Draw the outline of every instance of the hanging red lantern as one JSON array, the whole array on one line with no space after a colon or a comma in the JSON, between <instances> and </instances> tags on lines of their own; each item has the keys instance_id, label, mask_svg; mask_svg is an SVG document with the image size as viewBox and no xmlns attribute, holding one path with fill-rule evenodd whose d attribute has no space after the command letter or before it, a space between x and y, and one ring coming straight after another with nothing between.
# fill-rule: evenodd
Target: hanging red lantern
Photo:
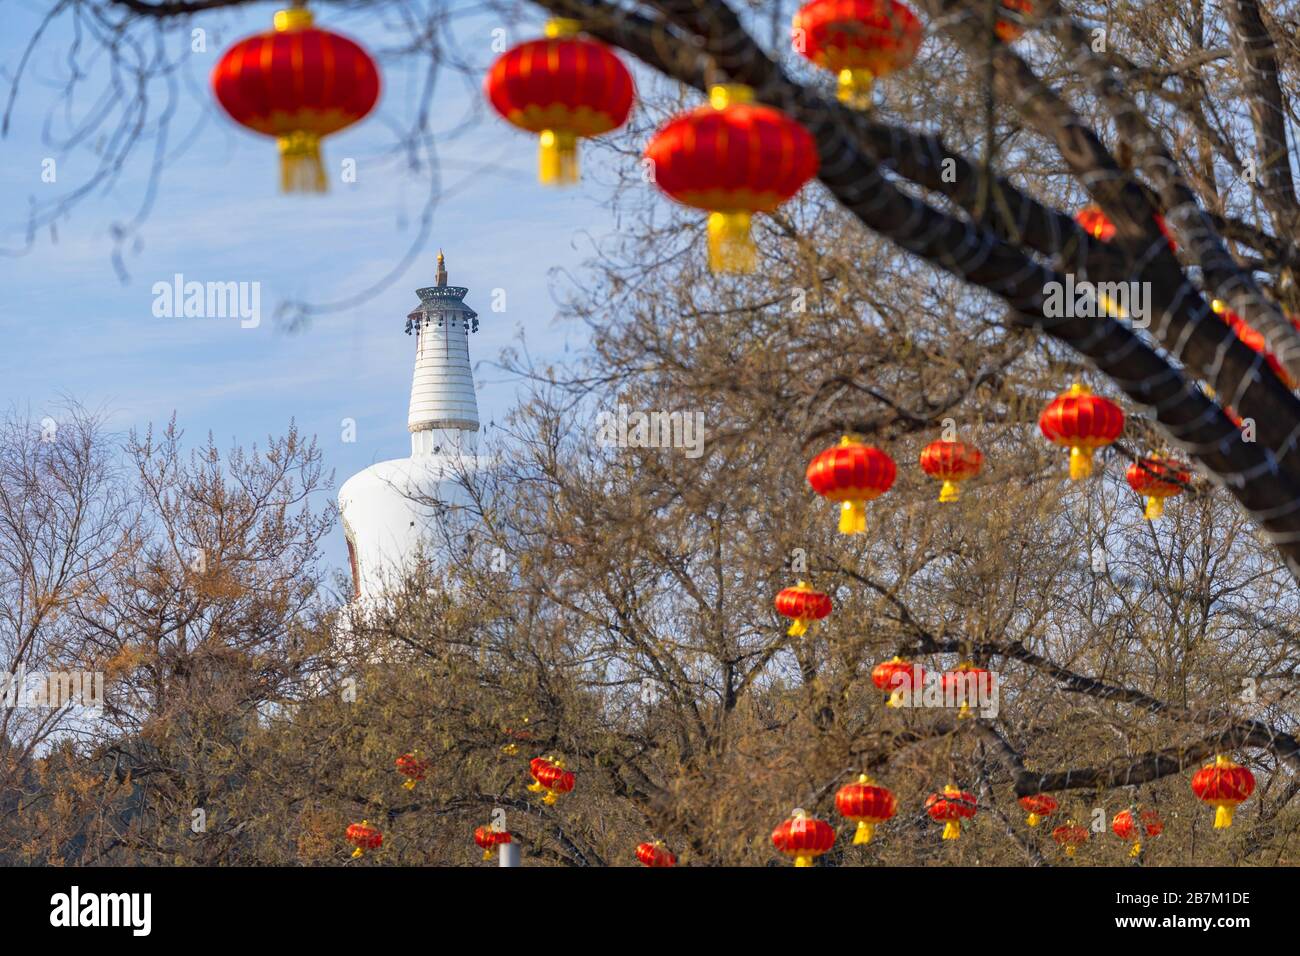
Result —
<instances>
[{"instance_id":1,"label":"hanging red lantern","mask_svg":"<svg viewBox=\"0 0 1300 956\"><path fill-rule=\"evenodd\" d=\"M1212 310L1232 329L1237 338L1251 349L1265 358L1265 362L1278 378L1290 389L1296 389L1297 383L1274 353L1268 349L1264 337L1220 300L1214 298L1211 303Z\"/></svg>"},{"instance_id":2,"label":"hanging red lantern","mask_svg":"<svg viewBox=\"0 0 1300 956\"><path fill-rule=\"evenodd\" d=\"M808 867L813 865L813 860L831 849L835 840L835 831L827 822L809 816L803 809L795 809L791 817L776 827L772 834L772 842L779 852L794 858L796 867Z\"/></svg>"},{"instance_id":3,"label":"hanging red lantern","mask_svg":"<svg viewBox=\"0 0 1300 956\"><path fill-rule=\"evenodd\" d=\"M486 78L486 94L493 108L513 126L539 135L539 179L544 184L564 185L579 181L578 139L605 134L624 125L630 113L635 93L632 76L620 59L601 42L578 36L582 24L569 18L553 18L546 23L545 37L514 46L495 61Z\"/></svg>"},{"instance_id":4,"label":"hanging red lantern","mask_svg":"<svg viewBox=\"0 0 1300 956\"><path fill-rule=\"evenodd\" d=\"M670 119L653 137L645 149L645 158L650 159L658 188L683 204L708 211L710 267L714 272L751 272L758 254L749 231L754 212L770 213L793 197L819 169L817 145L809 131L778 109L753 103L753 90L744 85L721 85L711 88L710 104Z\"/></svg>"},{"instance_id":5,"label":"hanging red lantern","mask_svg":"<svg viewBox=\"0 0 1300 956\"><path fill-rule=\"evenodd\" d=\"M537 781L546 792L542 802L548 805L554 805L557 801L559 796L570 792L574 789L576 782L575 774L565 769L563 760L556 760L539 767L535 775Z\"/></svg>"},{"instance_id":6,"label":"hanging red lantern","mask_svg":"<svg viewBox=\"0 0 1300 956\"><path fill-rule=\"evenodd\" d=\"M936 440L925 447L920 456L920 466L928 476L943 481L938 500L942 503L954 502L960 499L959 483L977 475L982 470L983 456L978 449L959 441Z\"/></svg>"},{"instance_id":7,"label":"hanging red lantern","mask_svg":"<svg viewBox=\"0 0 1300 956\"><path fill-rule=\"evenodd\" d=\"M354 845L355 849L351 856L355 859L361 857L365 851L379 848L383 842L382 832L368 823L367 820L359 824L355 823L349 825L346 830L346 838L348 842Z\"/></svg>"},{"instance_id":8,"label":"hanging red lantern","mask_svg":"<svg viewBox=\"0 0 1300 956\"><path fill-rule=\"evenodd\" d=\"M1191 479L1190 472L1176 463L1164 460L1153 454L1133 462L1126 471L1126 479L1130 487L1138 494L1146 497L1144 516L1149 522L1162 517L1164 500L1181 494Z\"/></svg>"},{"instance_id":9,"label":"hanging red lantern","mask_svg":"<svg viewBox=\"0 0 1300 956\"><path fill-rule=\"evenodd\" d=\"M537 757L530 760L530 773L534 782L526 787L531 792L538 793L546 789L541 780L540 774L546 768L551 766L551 758L547 757Z\"/></svg>"},{"instance_id":10,"label":"hanging red lantern","mask_svg":"<svg viewBox=\"0 0 1300 956\"><path fill-rule=\"evenodd\" d=\"M1077 824L1072 820L1054 829L1052 833L1053 839L1062 846L1067 856L1074 857L1078 848L1089 840L1089 831L1084 827Z\"/></svg>"},{"instance_id":11,"label":"hanging red lantern","mask_svg":"<svg viewBox=\"0 0 1300 956\"><path fill-rule=\"evenodd\" d=\"M892 458L884 452L846 435L837 446L825 450L812 459L806 471L806 477L813 490L824 498L841 504L839 531L844 534L864 533L866 529L865 503L878 497L889 490L896 478L896 466Z\"/></svg>"},{"instance_id":12,"label":"hanging red lantern","mask_svg":"<svg viewBox=\"0 0 1300 956\"><path fill-rule=\"evenodd\" d=\"M418 781L424 780L429 766L429 762L418 757L418 751L413 751L399 756L395 762L397 771L408 778L403 784L404 789L413 790L416 786Z\"/></svg>"},{"instance_id":13,"label":"hanging red lantern","mask_svg":"<svg viewBox=\"0 0 1300 956\"><path fill-rule=\"evenodd\" d=\"M872 671L872 680L875 686L888 694L887 707L902 707L909 693L923 685L925 672L921 666L899 656L876 665Z\"/></svg>"},{"instance_id":14,"label":"hanging red lantern","mask_svg":"<svg viewBox=\"0 0 1300 956\"><path fill-rule=\"evenodd\" d=\"M639 862L648 867L676 867L676 857L664 847L662 840L652 842L643 842L636 847L636 855Z\"/></svg>"},{"instance_id":15,"label":"hanging red lantern","mask_svg":"<svg viewBox=\"0 0 1300 956\"><path fill-rule=\"evenodd\" d=\"M1058 802L1048 794L1035 794L1022 797L1018 801L1021 807L1028 812L1026 824L1031 827L1038 826L1042 819L1052 815L1059 807Z\"/></svg>"},{"instance_id":16,"label":"hanging red lantern","mask_svg":"<svg viewBox=\"0 0 1300 956\"><path fill-rule=\"evenodd\" d=\"M1141 854L1143 837L1154 837L1163 832L1163 823L1155 810L1143 810L1138 814L1136 821L1133 809L1125 809L1116 814L1111 823L1112 830L1120 839L1133 842L1129 855L1135 858Z\"/></svg>"},{"instance_id":17,"label":"hanging red lantern","mask_svg":"<svg viewBox=\"0 0 1300 956\"><path fill-rule=\"evenodd\" d=\"M320 138L344 129L368 115L379 98L380 78L374 63L364 49L347 37L314 27L311 12L297 6L275 13L273 30L242 39L225 52L213 70L210 81L217 100L234 121L256 132L276 138L281 158L281 187L284 192L324 192L327 184L320 152Z\"/></svg>"},{"instance_id":18,"label":"hanging red lantern","mask_svg":"<svg viewBox=\"0 0 1300 956\"><path fill-rule=\"evenodd\" d=\"M1256 780L1250 770L1231 761L1226 755L1218 754L1213 763L1204 766L1193 775L1191 785L1194 794L1203 802L1216 807L1214 829L1223 829L1231 826L1235 806L1246 800L1254 790Z\"/></svg>"},{"instance_id":19,"label":"hanging red lantern","mask_svg":"<svg viewBox=\"0 0 1300 956\"><path fill-rule=\"evenodd\" d=\"M1116 234L1116 227L1097 204L1091 204L1079 210L1075 215L1075 221L1093 238L1103 242L1110 242ZM1163 216L1157 213L1154 217L1155 224L1167 241L1172 252L1177 250L1177 244Z\"/></svg>"},{"instance_id":20,"label":"hanging red lantern","mask_svg":"<svg viewBox=\"0 0 1300 956\"><path fill-rule=\"evenodd\" d=\"M943 691L945 704L949 706L959 706L959 719L970 718L972 710L971 702L980 703L990 700L996 686L996 674L967 660L958 665L954 670L946 672L941 676L941 687Z\"/></svg>"},{"instance_id":21,"label":"hanging red lantern","mask_svg":"<svg viewBox=\"0 0 1300 956\"><path fill-rule=\"evenodd\" d=\"M926 811L933 820L945 824L941 839L948 840L960 839L961 834L961 820L975 817L977 810L977 802L974 795L953 785L947 785L942 792L930 793L925 802Z\"/></svg>"},{"instance_id":22,"label":"hanging red lantern","mask_svg":"<svg viewBox=\"0 0 1300 956\"><path fill-rule=\"evenodd\" d=\"M1039 422L1041 431L1052 443L1070 448L1070 478L1077 481L1092 474L1092 457L1095 449L1111 444L1118 439L1124 428L1124 413L1117 404L1095 394L1077 381L1068 391L1056 397L1043 412Z\"/></svg>"},{"instance_id":23,"label":"hanging red lantern","mask_svg":"<svg viewBox=\"0 0 1300 956\"><path fill-rule=\"evenodd\" d=\"M848 820L857 824L853 841L854 845L870 843L875 826L893 817L897 809L897 800L890 790L875 783L869 775L862 773L856 781L843 786L836 794L836 807L840 814Z\"/></svg>"},{"instance_id":24,"label":"hanging red lantern","mask_svg":"<svg viewBox=\"0 0 1300 956\"><path fill-rule=\"evenodd\" d=\"M495 848L512 842L512 835L508 832L494 829L490 826L478 826L474 832L474 841L483 851L482 860L487 861L491 859L492 853Z\"/></svg>"},{"instance_id":25,"label":"hanging red lantern","mask_svg":"<svg viewBox=\"0 0 1300 956\"><path fill-rule=\"evenodd\" d=\"M831 598L826 594L812 588L801 580L795 587L783 589L776 597L775 604L777 610L781 615L794 619L787 632L788 636L800 636L806 633L812 622L827 617L833 609Z\"/></svg>"},{"instance_id":26,"label":"hanging red lantern","mask_svg":"<svg viewBox=\"0 0 1300 956\"><path fill-rule=\"evenodd\" d=\"M1008 20L998 19L995 24L995 34L1005 43L1011 43L1018 39L1024 32L1024 27L1019 23ZM1001 0L1001 8L1031 15L1034 11L1034 0Z\"/></svg>"},{"instance_id":27,"label":"hanging red lantern","mask_svg":"<svg viewBox=\"0 0 1300 956\"><path fill-rule=\"evenodd\" d=\"M838 81L838 100L859 110L869 108L873 80L907 67L915 58L922 36L921 23L909 8L896 0L813 0L796 11L792 26L794 49L815 64L836 74Z\"/></svg>"}]
</instances>

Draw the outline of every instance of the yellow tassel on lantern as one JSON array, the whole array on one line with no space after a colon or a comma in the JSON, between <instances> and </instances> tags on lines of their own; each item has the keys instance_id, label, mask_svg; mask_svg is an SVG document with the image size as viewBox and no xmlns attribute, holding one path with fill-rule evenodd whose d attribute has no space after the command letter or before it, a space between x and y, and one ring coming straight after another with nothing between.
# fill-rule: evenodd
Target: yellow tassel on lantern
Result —
<instances>
[{"instance_id":1,"label":"yellow tassel on lantern","mask_svg":"<svg viewBox=\"0 0 1300 956\"><path fill-rule=\"evenodd\" d=\"M491 859L492 853L491 848L485 848L483 853L482 860L487 861Z\"/></svg>"},{"instance_id":2,"label":"yellow tassel on lantern","mask_svg":"<svg viewBox=\"0 0 1300 956\"><path fill-rule=\"evenodd\" d=\"M323 193L327 191L327 182L321 158L319 135L306 131L297 131L277 138L281 162L281 191L286 192Z\"/></svg>"},{"instance_id":3,"label":"yellow tassel on lantern","mask_svg":"<svg viewBox=\"0 0 1300 956\"><path fill-rule=\"evenodd\" d=\"M1065 847L1065 852L1068 857L1074 857L1077 851L1077 847L1072 844Z\"/></svg>"},{"instance_id":4,"label":"yellow tassel on lantern","mask_svg":"<svg viewBox=\"0 0 1300 956\"><path fill-rule=\"evenodd\" d=\"M838 531L843 534L857 534L866 532L866 518L865 501L855 500L842 502Z\"/></svg>"},{"instance_id":5,"label":"yellow tassel on lantern","mask_svg":"<svg viewBox=\"0 0 1300 956\"><path fill-rule=\"evenodd\" d=\"M539 181L545 185L566 186L579 182L578 137L574 133L567 131L545 130L540 134L539 145Z\"/></svg>"},{"instance_id":6,"label":"yellow tassel on lantern","mask_svg":"<svg viewBox=\"0 0 1300 956\"><path fill-rule=\"evenodd\" d=\"M853 841L854 845L866 844L870 842L874 833L874 825L864 820L858 822Z\"/></svg>"},{"instance_id":7,"label":"yellow tassel on lantern","mask_svg":"<svg viewBox=\"0 0 1300 956\"><path fill-rule=\"evenodd\" d=\"M1036 813L1030 813L1027 818L1026 822L1028 827L1037 827L1041 822L1042 818Z\"/></svg>"},{"instance_id":8,"label":"yellow tassel on lantern","mask_svg":"<svg viewBox=\"0 0 1300 956\"><path fill-rule=\"evenodd\" d=\"M964 701L958 711L958 719L969 719L971 716L971 709L968 701Z\"/></svg>"},{"instance_id":9,"label":"yellow tassel on lantern","mask_svg":"<svg viewBox=\"0 0 1300 956\"><path fill-rule=\"evenodd\" d=\"M1129 853L1130 858L1136 858L1140 856L1142 847L1140 842L1134 843Z\"/></svg>"},{"instance_id":10,"label":"yellow tassel on lantern","mask_svg":"<svg viewBox=\"0 0 1300 956\"><path fill-rule=\"evenodd\" d=\"M809 619L802 617L797 617L793 622L787 631L787 636L801 636L807 632L809 628Z\"/></svg>"},{"instance_id":11,"label":"yellow tassel on lantern","mask_svg":"<svg viewBox=\"0 0 1300 956\"><path fill-rule=\"evenodd\" d=\"M958 484L950 480L944 480L942 484L938 500L941 503L950 503L960 500L960 488Z\"/></svg>"},{"instance_id":12,"label":"yellow tassel on lantern","mask_svg":"<svg viewBox=\"0 0 1300 956\"><path fill-rule=\"evenodd\" d=\"M358 846L351 855L351 859L355 859L360 857L364 854L362 848Z\"/></svg>"},{"instance_id":13,"label":"yellow tassel on lantern","mask_svg":"<svg viewBox=\"0 0 1300 956\"><path fill-rule=\"evenodd\" d=\"M535 780L532 784L528 785L526 789L530 792L539 792L545 789L541 783Z\"/></svg>"},{"instance_id":14,"label":"yellow tassel on lantern","mask_svg":"<svg viewBox=\"0 0 1300 956\"><path fill-rule=\"evenodd\" d=\"M813 864L813 857L809 855L798 855L795 859L795 867L811 867Z\"/></svg>"},{"instance_id":15,"label":"yellow tassel on lantern","mask_svg":"<svg viewBox=\"0 0 1300 956\"><path fill-rule=\"evenodd\" d=\"M897 708L904 706L907 694L907 690L901 687L896 689L891 693L886 706Z\"/></svg>"},{"instance_id":16,"label":"yellow tassel on lantern","mask_svg":"<svg viewBox=\"0 0 1300 956\"><path fill-rule=\"evenodd\" d=\"M1081 480L1091 476L1093 469L1093 453L1091 449L1080 446L1071 446L1069 461L1069 475L1071 480Z\"/></svg>"},{"instance_id":17,"label":"yellow tassel on lantern","mask_svg":"<svg viewBox=\"0 0 1300 956\"><path fill-rule=\"evenodd\" d=\"M1144 516L1146 520L1151 521L1159 519L1163 514L1163 498L1156 496L1149 496L1146 501Z\"/></svg>"},{"instance_id":18,"label":"yellow tassel on lantern","mask_svg":"<svg viewBox=\"0 0 1300 956\"><path fill-rule=\"evenodd\" d=\"M558 795L553 791L548 791L546 795L542 798L542 802L547 805L554 805L558 799Z\"/></svg>"},{"instance_id":19,"label":"yellow tassel on lantern","mask_svg":"<svg viewBox=\"0 0 1300 956\"><path fill-rule=\"evenodd\" d=\"M1214 829L1224 829L1228 828L1232 825L1233 815L1233 804L1220 803L1215 806L1217 806L1214 823Z\"/></svg>"},{"instance_id":20,"label":"yellow tassel on lantern","mask_svg":"<svg viewBox=\"0 0 1300 956\"><path fill-rule=\"evenodd\" d=\"M754 271L757 261L757 250L751 235L751 213L744 211L717 211L710 213L708 221L709 261L711 271L715 273L745 274Z\"/></svg>"},{"instance_id":21,"label":"yellow tassel on lantern","mask_svg":"<svg viewBox=\"0 0 1300 956\"><path fill-rule=\"evenodd\" d=\"M411 790L415 789L417 781L413 778L406 781L402 786L407 790Z\"/></svg>"},{"instance_id":22,"label":"yellow tassel on lantern","mask_svg":"<svg viewBox=\"0 0 1300 956\"><path fill-rule=\"evenodd\" d=\"M1128 317L1126 310L1107 294L1102 291L1097 298L1104 312L1110 316L1116 318L1123 319Z\"/></svg>"},{"instance_id":23,"label":"yellow tassel on lantern","mask_svg":"<svg viewBox=\"0 0 1300 956\"><path fill-rule=\"evenodd\" d=\"M858 68L846 68L839 71L838 78L837 98L848 107L859 110L868 110L871 105L871 94L874 76L870 70Z\"/></svg>"},{"instance_id":24,"label":"yellow tassel on lantern","mask_svg":"<svg viewBox=\"0 0 1300 956\"><path fill-rule=\"evenodd\" d=\"M942 840L948 840L959 839L961 835L961 825L959 820L950 820L945 823L942 835Z\"/></svg>"}]
</instances>

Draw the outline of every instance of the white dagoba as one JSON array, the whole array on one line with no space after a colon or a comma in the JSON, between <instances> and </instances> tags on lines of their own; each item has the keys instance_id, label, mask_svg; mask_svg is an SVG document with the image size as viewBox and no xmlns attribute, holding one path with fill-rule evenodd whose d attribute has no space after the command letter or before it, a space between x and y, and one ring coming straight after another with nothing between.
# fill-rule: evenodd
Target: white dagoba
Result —
<instances>
[{"instance_id":1,"label":"white dagoba","mask_svg":"<svg viewBox=\"0 0 1300 956\"><path fill-rule=\"evenodd\" d=\"M338 499L353 578L355 599L375 600L407 574L430 547L438 547L447 535L456 536L467 497L465 482L477 469L476 444L479 422L473 377L469 359L468 335L478 328L477 314L462 301L469 289L447 285L446 261L440 249L437 259L436 286L416 290L421 302L407 317L406 333L416 335L416 355L408 418L411 446L411 457L378 462L347 480L340 489Z\"/></svg>"}]
</instances>

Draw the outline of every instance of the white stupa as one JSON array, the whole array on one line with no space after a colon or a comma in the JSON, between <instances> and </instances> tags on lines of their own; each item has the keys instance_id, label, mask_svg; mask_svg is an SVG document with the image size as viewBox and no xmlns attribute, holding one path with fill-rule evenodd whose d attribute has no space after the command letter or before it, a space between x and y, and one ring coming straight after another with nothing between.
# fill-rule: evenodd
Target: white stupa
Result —
<instances>
[{"instance_id":1,"label":"white stupa","mask_svg":"<svg viewBox=\"0 0 1300 956\"><path fill-rule=\"evenodd\" d=\"M338 498L354 584L354 596L362 601L375 600L407 574L427 550L456 535L467 496L465 482L477 469L476 444L479 422L473 377L469 360L468 335L478 327L477 314L463 302L468 288L448 286L444 256L439 250L435 286L416 290L421 302L407 317L406 333L416 335L416 354L408 418L411 441L411 457L378 462L353 476L342 485Z\"/></svg>"}]
</instances>

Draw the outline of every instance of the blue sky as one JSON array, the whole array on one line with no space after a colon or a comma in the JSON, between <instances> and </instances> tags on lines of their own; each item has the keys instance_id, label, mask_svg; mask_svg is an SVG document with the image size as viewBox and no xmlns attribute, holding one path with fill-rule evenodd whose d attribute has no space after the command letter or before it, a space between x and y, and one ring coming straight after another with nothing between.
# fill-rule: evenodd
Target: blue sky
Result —
<instances>
[{"instance_id":1,"label":"blue sky","mask_svg":"<svg viewBox=\"0 0 1300 956\"><path fill-rule=\"evenodd\" d=\"M280 196L274 143L229 123L207 94L207 74L230 41L268 27L276 3L197 17L191 25L208 29L208 51L188 55L189 88L177 106L173 138L197 126L196 138L167 164L154 207L124 259L130 280L123 284L112 263L111 225L134 216L146 184L152 145L139 149L114 187L85 198L24 256L0 256L4 347L0 354L0 398L41 418L65 394L105 412L114 431L163 422L174 412L192 442L212 432L220 445L260 442L295 419L303 432L317 435L336 485L371 462L410 453L405 423L414 341L402 331L417 286L432 284L436 248L445 248L452 283L470 287L469 302L480 314L481 330L471 341L483 422L503 416L515 398L517 386L488 364L523 331L533 356L555 356L584 345L584 330L557 314L557 269L575 271L612 224L599 188L548 190L535 184L535 141L485 112L460 135L437 136L443 186L429 242L405 275L358 307L316 316L301 331L287 331L272 318L282 300L339 301L363 292L398 264L415 238L430 179L393 160L394 130L408 126L423 72L383 65L385 88L377 111L365 122L325 141L326 170L334 176L328 197ZM31 59L7 137L0 141L0 247L22 248L29 204L75 188L93 171L94 157L85 146L63 153L41 140L50 111L58 104L71 24L57 21ZM197 281L260 282L263 322L245 330L236 319L154 317L152 285L178 273ZM24 46L46 5L31 0L9 0L0 41L0 87L7 93ZM434 134L452 131L479 107L477 89L448 73L438 85ZM396 43L371 17L321 7L317 20L379 51ZM473 16L457 26L470 60L487 64L491 30L500 24ZM358 183L339 184L336 168L345 156L358 159ZM539 33L539 21L507 27L510 43ZM344 566L342 534L336 531L328 544L331 565ZM170 34L167 49L177 55L189 48L189 32ZM57 182L41 182L43 159L56 159ZM344 418L358 422L355 444L340 440ZM492 289L506 290L506 312L491 312ZM90 105L90 87L76 103Z\"/></svg>"}]
</instances>

